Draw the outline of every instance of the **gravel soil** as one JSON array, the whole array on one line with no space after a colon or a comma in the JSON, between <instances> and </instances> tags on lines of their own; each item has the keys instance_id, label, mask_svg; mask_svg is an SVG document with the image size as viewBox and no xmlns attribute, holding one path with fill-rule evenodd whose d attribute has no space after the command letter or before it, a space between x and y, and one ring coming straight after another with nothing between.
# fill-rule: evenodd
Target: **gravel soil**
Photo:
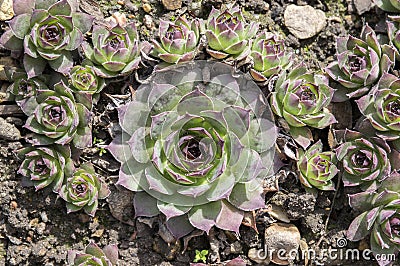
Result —
<instances>
[{"instance_id":1,"label":"gravel soil","mask_svg":"<svg viewBox=\"0 0 400 266\"><path fill-rule=\"evenodd\" d=\"M316 195L306 192L296 177L295 164L289 162L278 174L279 191L266 194L266 202L283 213L284 217L270 214L266 209L256 213L255 225L258 232L253 228L243 225L240 230L240 236L217 229L211 231L210 235L196 233L177 242L167 243L169 233L154 219L135 219L132 204L132 193L114 185L118 178L119 165L109 153L100 154L101 145L86 149L80 157L80 162L91 161L96 167L97 173L105 178L112 191L110 198L101 201L95 219L82 212L67 214L65 203L49 190L44 189L37 192L17 174L19 161L14 152L26 144L23 136L27 133L22 126L26 117L17 114L4 116L0 124L0 265L66 265L66 257L69 249L83 250L91 239L102 247L108 244L118 244L121 265L189 265L195 257L195 250L210 250L207 263L218 263L240 257L250 265L262 265L251 259L249 249L263 247L265 227L280 219L287 219L298 228L303 241L308 247L317 251L329 248L338 248L338 240L344 238L345 231L356 215L348 205L346 192L341 185L336 192L320 192ZM260 21L261 27L283 35L287 45L297 56L296 61L305 63L312 69L322 68L335 59L335 37L350 34L358 36L364 23L368 23L379 32L386 15L374 7L360 16L351 1L317 0L237 0L237 4L244 8L246 19ZM125 13L129 20L136 20L143 41L151 39L160 19L170 19L186 12L205 19L212 6L219 7L233 1L184 0L180 9L168 11L159 0L106 1L102 0L81 0L83 10L95 15L98 22L116 12ZM107 95L128 95L130 90L139 87L137 83L125 80L111 84L102 92L101 98L95 109L94 126L94 135L106 144L111 141L117 118L112 99ZM327 24L320 33L306 40L298 40L284 25L284 10L289 4L308 5L323 11L327 18ZM318 260L325 265L376 265L371 261L333 260L325 256ZM346 248L362 249L369 246L367 242L348 242ZM293 265L323 265L300 259L295 261ZM341 110L342 121L352 122L347 113ZM144 4L149 5L151 10L148 14L143 10ZM326 143L328 137L326 132L319 137ZM1 50L2 56L7 56L7 52ZM8 85L3 81L2 91ZM287 144L283 136L281 144Z\"/></svg>"}]
</instances>

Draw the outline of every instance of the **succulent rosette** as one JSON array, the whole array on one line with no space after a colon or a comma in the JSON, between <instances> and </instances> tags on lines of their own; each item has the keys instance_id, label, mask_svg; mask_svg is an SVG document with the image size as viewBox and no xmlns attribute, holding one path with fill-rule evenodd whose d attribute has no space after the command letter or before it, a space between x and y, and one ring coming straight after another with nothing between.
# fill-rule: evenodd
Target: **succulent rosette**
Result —
<instances>
[{"instance_id":1,"label":"succulent rosette","mask_svg":"<svg viewBox=\"0 0 400 266\"><path fill-rule=\"evenodd\" d=\"M379 265L388 265L393 262L389 260L390 256L382 256L385 254L391 254L398 255L400 247L400 173L394 172L382 182L382 186L376 191L367 191L355 194L349 196L350 206L355 209L363 212L353 220L348 229L346 237L352 241L358 241L370 234L370 248L374 255L378 255L376 258Z\"/></svg>"},{"instance_id":2,"label":"succulent rosette","mask_svg":"<svg viewBox=\"0 0 400 266\"><path fill-rule=\"evenodd\" d=\"M70 89L62 82L54 84L54 90L39 90L36 99L38 104L34 111L28 118L24 127L28 129L34 133L29 141L34 145L48 145L53 143L63 145L67 144L72 142L76 147L83 148L91 145L92 139L90 123L91 115L88 109L82 103L76 103L73 95Z\"/></svg>"},{"instance_id":3,"label":"succulent rosette","mask_svg":"<svg viewBox=\"0 0 400 266\"><path fill-rule=\"evenodd\" d=\"M38 190L51 185L54 192L60 191L65 175L67 175L73 171L73 163L71 159L71 152L68 146L52 145L53 146L33 147L27 147L20 150L19 155L24 158L18 171L18 173L29 179L33 184L36 190Z\"/></svg>"},{"instance_id":4,"label":"succulent rosette","mask_svg":"<svg viewBox=\"0 0 400 266\"><path fill-rule=\"evenodd\" d=\"M24 66L29 78L40 75L46 66L46 61L55 70L62 73L66 73L73 67L73 59L71 51L76 50L81 44L83 40L83 34L92 28L93 17L78 11L78 4L76 0L51 0L47 1L31 0L22 0L20 1L14 1L13 8L16 15L9 23L10 29L1 36L0 41L1 45L10 50L19 50L24 52Z\"/></svg>"},{"instance_id":5,"label":"succulent rosette","mask_svg":"<svg viewBox=\"0 0 400 266\"><path fill-rule=\"evenodd\" d=\"M200 36L200 20L196 19L192 19L190 22L184 17L181 16L173 22L161 20L160 23L158 37L160 42L153 40L154 49L153 54L157 57L166 62L172 64L190 61L194 59L198 51Z\"/></svg>"},{"instance_id":6,"label":"succulent rosette","mask_svg":"<svg viewBox=\"0 0 400 266\"><path fill-rule=\"evenodd\" d=\"M381 9L388 12L394 12L399 13L400 11L400 1L398 0L373 0L374 3Z\"/></svg>"},{"instance_id":7,"label":"succulent rosette","mask_svg":"<svg viewBox=\"0 0 400 266\"><path fill-rule=\"evenodd\" d=\"M12 83L7 89L11 94L15 96L15 100L18 105L21 109L26 115L30 115L34 110L36 108L37 104L35 97L38 90L44 90L48 89L46 81L43 77L44 76L31 78L29 79L26 73L22 70L18 70L14 71L6 72L8 74L8 78Z\"/></svg>"},{"instance_id":8,"label":"succulent rosette","mask_svg":"<svg viewBox=\"0 0 400 266\"><path fill-rule=\"evenodd\" d=\"M246 23L246 22L241 11L237 5L236 7L222 11L218 10L213 7L210 13L207 21L205 34L208 42L207 52L213 57L217 59L230 59L230 58L240 61L250 54L251 40L256 34L259 26L256 22Z\"/></svg>"},{"instance_id":9,"label":"succulent rosette","mask_svg":"<svg viewBox=\"0 0 400 266\"><path fill-rule=\"evenodd\" d=\"M89 65L77 65L72 68L69 75L71 84L71 89L75 92L83 93L91 95L98 93L105 87L105 82L103 78L97 76L93 69L93 67Z\"/></svg>"},{"instance_id":10,"label":"succulent rosette","mask_svg":"<svg viewBox=\"0 0 400 266\"><path fill-rule=\"evenodd\" d=\"M297 165L299 172L299 178L301 183L306 187L310 188L314 187L320 190L334 190L335 188L332 180L338 172L338 170L335 164L337 162L336 157L334 152L330 151L323 151L323 145L321 141L317 142L311 146L305 151L301 149L298 150L298 160Z\"/></svg>"},{"instance_id":11,"label":"succulent rosette","mask_svg":"<svg viewBox=\"0 0 400 266\"><path fill-rule=\"evenodd\" d=\"M389 157L391 150L389 146L384 140L375 137L369 138L364 137L361 133L349 130L346 129L343 133L343 143L336 148L337 159L342 162L343 166L342 181L343 179L344 186L360 186L361 189L366 190L375 190L380 184L391 172L391 165ZM338 130L334 134L342 134Z\"/></svg>"},{"instance_id":12,"label":"succulent rosette","mask_svg":"<svg viewBox=\"0 0 400 266\"><path fill-rule=\"evenodd\" d=\"M121 164L118 184L136 192L134 202L136 216L152 217L161 213L167 217L166 227L178 238L183 236L196 227L207 232L215 225L220 228L237 232L242 221L244 212L257 209L265 205L262 184L272 171L276 133L271 113L262 93L253 81L231 76L232 68L224 64L197 61L193 63L176 65L157 73L148 85L143 85L137 90L135 100L119 108L119 118L122 132L107 148Z\"/></svg>"},{"instance_id":13,"label":"succulent rosette","mask_svg":"<svg viewBox=\"0 0 400 266\"><path fill-rule=\"evenodd\" d=\"M100 177L96 175L94 168L90 163L81 164L80 168L76 169L72 176L68 178L66 183L62 187L59 193L60 197L66 201L67 213L78 211L82 209L90 216L94 216L96 211L98 207L98 199L104 199L109 196L110 192L107 185Z\"/></svg>"},{"instance_id":14,"label":"succulent rosette","mask_svg":"<svg viewBox=\"0 0 400 266\"><path fill-rule=\"evenodd\" d=\"M113 266L118 264L118 247L115 245L107 245L102 249L97 246L94 242L90 242L86 247L84 252L80 252L75 250L68 251L68 265L79 266Z\"/></svg>"},{"instance_id":15,"label":"succulent rosette","mask_svg":"<svg viewBox=\"0 0 400 266\"><path fill-rule=\"evenodd\" d=\"M363 29L361 35L361 40L352 36L342 37L337 37L337 61L331 63L325 70L331 78L342 85L336 92L335 97L338 101L343 101L349 98L359 97L367 93L371 88L379 79L383 73L388 72L394 62L395 56L395 51L390 45L380 45L375 32L367 24Z\"/></svg>"},{"instance_id":16,"label":"succulent rosette","mask_svg":"<svg viewBox=\"0 0 400 266\"><path fill-rule=\"evenodd\" d=\"M299 65L288 73L284 72L280 75L275 84L275 90L272 92L270 100L272 109L275 114L285 119L290 128L290 132L296 141L305 149L310 143L308 136L312 134L306 126L314 128L322 129L336 122L335 118L327 108L332 99L334 91L328 84L328 79L326 76L309 72L303 65Z\"/></svg>"},{"instance_id":17,"label":"succulent rosette","mask_svg":"<svg viewBox=\"0 0 400 266\"><path fill-rule=\"evenodd\" d=\"M255 80L259 82L267 81L269 77L281 73L283 69L288 68L291 64L291 55L285 49L284 41L280 39L277 35L266 31L264 31L258 35L253 42L250 54L253 64L252 68L250 69L250 73Z\"/></svg>"},{"instance_id":18,"label":"succulent rosette","mask_svg":"<svg viewBox=\"0 0 400 266\"><path fill-rule=\"evenodd\" d=\"M93 25L92 38L93 47L85 41L82 46L86 58L94 63L94 69L97 75L101 77L110 78L122 75L128 75L134 70L138 68L141 60L140 55L139 38L135 24L132 22L123 27L120 24L114 23L109 27L102 25Z\"/></svg>"},{"instance_id":19,"label":"succulent rosette","mask_svg":"<svg viewBox=\"0 0 400 266\"><path fill-rule=\"evenodd\" d=\"M358 106L361 112L370 122L377 131L376 135L386 140L391 141L395 140L398 141L400 136L400 79L394 75L386 73L382 77L372 91L357 101Z\"/></svg>"}]
</instances>

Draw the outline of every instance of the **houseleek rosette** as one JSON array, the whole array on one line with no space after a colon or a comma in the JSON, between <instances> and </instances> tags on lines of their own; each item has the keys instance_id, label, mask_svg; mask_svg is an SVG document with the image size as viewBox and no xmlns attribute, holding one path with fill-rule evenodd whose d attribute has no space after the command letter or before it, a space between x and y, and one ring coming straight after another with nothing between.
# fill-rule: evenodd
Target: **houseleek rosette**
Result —
<instances>
[{"instance_id":1,"label":"houseleek rosette","mask_svg":"<svg viewBox=\"0 0 400 266\"><path fill-rule=\"evenodd\" d=\"M299 65L288 73L284 72L280 75L275 84L275 89L272 93L270 100L272 109L275 114L283 118L287 123L290 129L290 133L299 144L305 149L310 143L308 137L311 133L307 126L314 128L322 129L336 122L335 118L327 108L332 99L334 90L328 84L328 78L323 75L310 72L303 65Z\"/></svg>"},{"instance_id":2,"label":"houseleek rosette","mask_svg":"<svg viewBox=\"0 0 400 266\"><path fill-rule=\"evenodd\" d=\"M174 66L157 73L149 85L143 85L137 91L134 101L119 108L119 121L123 131L107 148L121 164L118 184L136 192L134 202L136 216L152 217L161 213L167 217L166 227L178 238L190 232L194 227L208 232L212 226L238 232L245 211L255 210L264 206L264 200L262 182L270 173L273 161L276 132L272 119L272 115L262 93L253 81L231 77L232 68L220 63L209 64L204 61Z\"/></svg>"},{"instance_id":3,"label":"houseleek rosette","mask_svg":"<svg viewBox=\"0 0 400 266\"><path fill-rule=\"evenodd\" d=\"M91 241L86 247L84 252L80 252L75 250L68 251L68 265L79 266L113 266L118 264L118 247L115 245L107 245L102 249L98 247L98 245Z\"/></svg>"},{"instance_id":4,"label":"houseleek rosette","mask_svg":"<svg viewBox=\"0 0 400 266\"><path fill-rule=\"evenodd\" d=\"M391 150L388 144L384 140L375 137L369 138L364 137L361 133L349 130L345 130L343 140L344 142L336 148L336 153L339 161L341 161L343 165L342 179L345 186L359 186L364 190L375 190L391 171L391 164L389 159L389 155Z\"/></svg>"},{"instance_id":5,"label":"houseleek rosette","mask_svg":"<svg viewBox=\"0 0 400 266\"><path fill-rule=\"evenodd\" d=\"M76 92L92 95L100 92L105 86L105 82L103 78L97 76L93 69L93 67L89 65L77 65L72 68L70 74L69 73L70 79L71 85L72 85L71 89Z\"/></svg>"},{"instance_id":6,"label":"houseleek rosette","mask_svg":"<svg viewBox=\"0 0 400 266\"><path fill-rule=\"evenodd\" d=\"M350 202L350 206L355 209L363 212L353 220L348 229L347 236L351 241L358 241L370 234L370 248L373 254L376 255L377 262L381 265L388 265L393 262L389 260L390 256L382 256L386 254L394 254L395 256L399 253L400 247L400 174L394 172L382 182L382 186L376 191L367 191L355 194L349 196Z\"/></svg>"},{"instance_id":7,"label":"houseleek rosette","mask_svg":"<svg viewBox=\"0 0 400 266\"><path fill-rule=\"evenodd\" d=\"M310 147L305 151L298 149L298 160L297 165L299 172L299 178L301 183L305 186L309 188L314 187L321 190L335 190L332 180L338 172L338 170L335 164L337 160L334 152L330 151L323 151L323 145L321 141L319 141Z\"/></svg>"},{"instance_id":8,"label":"houseleek rosette","mask_svg":"<svg viewBox=\"0 0 400 266\"><path fill-rule=\"evenodd\" d=\"M217 59L230 59L241 60L248 56L251 48L251 40L256 34L259 26L256 22L246 23L246 22L241 11L237 5L236 7L222 11L218 10L213 7L206 23L206 29L205 33L208 43L207 52L213 57Z\"/></svg>"},{"instance_id":9,"label":"houseleek rosette","mask_svg":"<svg viewBox=\"0 0 400 266\"><path fill-rule=\"evenodd\" d=\"M283 69L288 68L291 64L291 55L285 51L285 46L283 40L279 39L279 37L272 33L264 31L258 35L253 42L250 54L253 64L252 68L250 69L250 73L255 80L259 82L267 81L269 77L281 73Z\"/></svg>"},{"instance_id":10,"label":"houseleek rosette","mask_svg":"<svg viewBox=\"0 0 400 266\"><path fill-rule=\"evenodd\" d=\"M24 51L24 66L29 78L40 75L44 69L47 61L53 69L62 73L66 73L73 67L73 60L71 51L76 50L81 44L83 40L83 34L92 28L93 17L84 13L78 12L78 2L75 0L51 0L47 1L31 0L14 1L13 8L16 15L9 23L10 29L4 33L0 39L0 44L6 48L12 50Z\"/></svg>"},{"instance_id":11,"label":"houseleek rosette","mask_svg":"<svg viewBox=\"0 0 400 266\"><path fill-rule=\"evenodd\" d=\"M53 146L33 147L27 147L20 150L19 155L24 158L18 171L18 173L29 179L34 185L36 190L38 190L51 185L54 192L59 192L64 181L64 177L69 175L73 170L73 163L71 159L71 152L68 146L52 145Z\"/></svg>"},{"instance_id":12,"label":"houseleek rosette","mask_svg":"<svg viewBox=\"0 0 400 266\"><path fill-rule=\"evenodd\" d=\"M153 54L157 57L166 62L171 64L185 62L193 60L197 53L200 39L200 20L194 19L189 22L186 18L180 17L173 22L161 20L160 23L158 37L160 41L153 40L154 49Z\"/></svg>"},{"instance_id":13,"label":"houseleek rosette","mask_svg":"<svg viewBox=\"0 0 400 266\"><path fill-rule=\"evenodd\" d=\"M85 41L82 46L86 58L93 62L95 73L101 77L110 78L122 75L128 75L134 70L138 68L141 59L140 55L139 38L135 24L132 22L123 27L116 23L111 25L110 27L97 25L93 26L92 39L93 47Z\"/></svg>"},{"instance_id":14,"label":"houseleek rosette","mask_svg":"<svg viewBox=\"0 0 400 266\"><path fill-rule=\"evenodd\" d=\"M391 141L395 140L398 144L400 133L400 79L394 75L385 73L382 77L379 82L372 91L357 101L358 106L361 112L370 122L377 131L376 135L386 140Z\"/></svg>"},{"instance_id":15,"label":"houseleek rosette","mask_svg":"<svg viewBox=\"0 0 400 266\"><path fill-rule=\"evenodd\" d=\"M72 176L68 178L66 183L62 187L59 193L60 197L66 201L67 209L67 213L78 211L82 209L90 216L94 216L96 211L98 207L98 199L102 199L107 198L110 192L105 182L98 176L97 176L93 167L91 164L87 163L88 164L83 164L74 172Z\"/></svg>"},{"instance_id":16,"label":"houseleek rosette","mask_svg":"<svg viewBox=\"0 0 400 266\"><path fill-rule=\"evenodd\" d=\"M386 21L387 25L388 36L391 44L395 48L396 52L396 59L400 61L400 16L396 15L397 16L388 16L389 19Z\"/></svg>"},{"instance_id":17,"label":"houseleek rosette","mask_svg":"<svg viewBox=\"0 0 400 266\"><path fill-rule=\"evenodd\" d=\"M77 148L83 148L91 145L92 140L90 124L91 115L88 109L82 103L76 103L73 95L70 89L62 82L55 84L53 90L39 90L36 99L38 104L34 111L28 118L24 127L28 129L34 133L30 142L35 145L48 145L53 143L63 145L67 144L72 142Z\"/></svg>"},{"instance_id":18,"label":"houseleek rosette","mask_svg":"<svg viewBox=\"0 0 400 266\"><path fill-rule=\"evenodd\" d=\"M7 89L11 94L15 96L15 100L17 104L26 115L32 114L37 105L36 99L35 98L38 90L44 90L49 89L43 76L39 77L28 78L27 74L22 70L17 70L15 71L5 72L8 74L8 78L12 83Z\"/></svg>"},{"instance_id":19,"label":"houseleek rosette","mask_svg":"<svg viewBox=\"0 0 400 266\"><path fill-rule=\"evenodd\" d=\"M367 93L371 88L379 79L383 73L388 72L394 61L395 50L389 45L380 45L375 32L367 24L363 29L361 35L361 39L350 36L337 38L337 60L329 65L325 70L330 77L342 85L337 91L337 99L343 101L349 98L359 97Z\"/></svg>"}]
</instances>

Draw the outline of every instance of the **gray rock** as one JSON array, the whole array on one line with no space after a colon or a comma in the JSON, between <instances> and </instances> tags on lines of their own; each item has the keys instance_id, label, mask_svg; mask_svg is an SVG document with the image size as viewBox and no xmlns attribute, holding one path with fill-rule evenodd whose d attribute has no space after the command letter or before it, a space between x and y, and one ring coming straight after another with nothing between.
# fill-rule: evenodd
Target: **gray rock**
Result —
<instances>
[{"instance_id":1,"label":"gray rock","mask_svg":"<svg viewBox=\"0 0 400 266\"><path fill-rule=\"evenodd\" d=\"M326 17L324 12L320 10L314 8L308 5L303 6L299 6L291 4L286 9L284 13L284 17L285 25L293 35L299 39L307 39L312 37L318 34L326 25Z\"/></svg>"},{"instance_id":2,"label":"gray rock","mask_svg":"<svg viewBox=\"0 0 400 266\"><path fill-rule=\"evenodd\" d=\"M358 14L360 15L370 10L375 5L372 0L353 0L353 3Z\"/></svg>"},{"instance_id":3,"label":"gray rock","mask_svg":"<svg viewBox=\"0 0 400 266\"><path fill-rule=\"evenodd\" d=\"M19 130L13 125L7 122L6 121L6 120L0 117L0 139L11 140L17 140L21 139L21 135Z\"/></svg>"}]
</instances>

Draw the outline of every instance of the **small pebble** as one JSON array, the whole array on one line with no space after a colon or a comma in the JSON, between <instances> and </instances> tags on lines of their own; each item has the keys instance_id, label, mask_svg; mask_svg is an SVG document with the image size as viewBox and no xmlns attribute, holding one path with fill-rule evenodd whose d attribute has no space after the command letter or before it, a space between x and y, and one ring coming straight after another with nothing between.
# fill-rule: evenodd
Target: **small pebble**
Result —
<instances>
[{"instance_id":1,"label":"small pebble","mask_svg":"<svg viewBox=\"0 0 400 266\"><path fill-rule=\"evenodd\" d=\"M18 206L17 202L13 201L11 201L10 205L11 209L15 210Z\"/></svg>"},{"instance_id":2,"label":"small pebble","mask_svg":"<svg viewBox=\"0 0 400 266\"><path fill-rule=\"evenodd\" d=\"M143 9L146 13L150 13L152 9L151 5L146 3L145 5L144 3L142 7Z\"/></svg>"}]
</instances>

